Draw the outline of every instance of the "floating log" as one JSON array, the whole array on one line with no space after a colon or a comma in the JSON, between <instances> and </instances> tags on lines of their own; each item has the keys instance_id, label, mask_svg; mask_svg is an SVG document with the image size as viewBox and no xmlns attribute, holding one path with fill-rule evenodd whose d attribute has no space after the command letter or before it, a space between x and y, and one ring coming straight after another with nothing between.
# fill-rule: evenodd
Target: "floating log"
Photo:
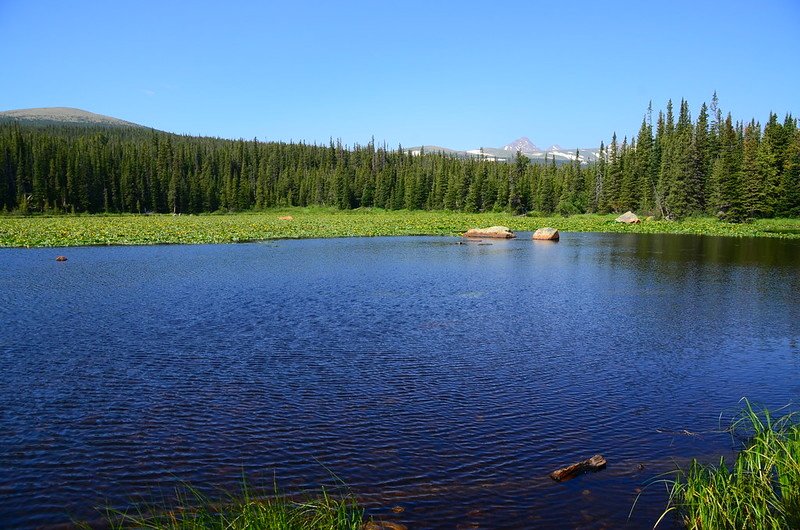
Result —
<instances>
[{"instance_id":1,"label":"floating log","mask_svg":"<svg viewBox=\"0 0 800 530\"><path fill-rule=\"evenodd\" d=\"M67 257L66 256L61 255L59 256L58 256L54 259L58 262L62 262L67 261Z\"/></svg>"},{"instance_id":2,"label":"floating log","mask_svg":"<svg viewBox=\"0 0 800 530\"><path fill-rule=\"evenodd\" d=\"M550 473L549 477L558 482L566 481L580 474L589 471L595 472L605 468L607 463L604 457L598 454L588 459Z\"/></svg>"}]
</instances>

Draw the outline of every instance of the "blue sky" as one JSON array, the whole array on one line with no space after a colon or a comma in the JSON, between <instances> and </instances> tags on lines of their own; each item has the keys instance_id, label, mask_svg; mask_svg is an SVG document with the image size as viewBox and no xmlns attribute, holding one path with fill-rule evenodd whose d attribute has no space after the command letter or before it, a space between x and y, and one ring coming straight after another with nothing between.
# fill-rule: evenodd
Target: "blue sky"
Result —
<instances>
[{"instance_id":1,"label":"blue sky","mask_svg":"<svg viewBox=\"0 0 800 530\"><path fill-rule=\"evenodd\" d=\"M326 143L331 136L351 145L375 139L392 147L433 144L456 148L497 147L525 135L538 145L595 146L615 131L621 136L635 134L650 100L658 110L670 99L687 98L694 114L716 89L723 110L740 119L766 120L769 112L800 114L800 3L796 0L753 2L646 2L387 2L282 2L50 1L0 0L0 110L53 106L76 107L176 133Z\"/></svg>"}]
</instances>

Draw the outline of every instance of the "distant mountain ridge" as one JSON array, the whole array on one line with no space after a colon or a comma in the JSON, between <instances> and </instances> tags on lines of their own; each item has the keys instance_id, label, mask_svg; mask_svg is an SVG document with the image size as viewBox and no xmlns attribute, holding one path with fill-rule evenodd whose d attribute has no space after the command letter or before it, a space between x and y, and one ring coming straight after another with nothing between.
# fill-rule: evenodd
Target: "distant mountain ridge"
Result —
<instances>
[{"instance_id":1,"label":"distant mountain ridge","mask_svg":"<svg viewBox=\"0 0 800 530\"><path fill-rule=\"evenodd\" d=\"M565 163L577 160L581 163L593 162L599 157L598 147L573 149L563 148L556 143L545 149L538 148L528 137L523 136L499 148L483 147L476 149L460 150L434 145L426 145L407 149L416 156L423 152L430 153L440 153L463 158L477 158L495 161L512 161L518 151L534 161L553 160L557 163ZM148 128L138 124L120 119L75 108L63 107L45 107L4 111L0 112L0 119L13 119L34 123L59 123L83 125L95 125L111 127ZM579 154L576 159L576 150Z\"/></svg>"},{"instance_id":2,"label":"distant mountain ridge","mask_svg":"<svg viewBox=\"0 0 800 530\"><path fill-rule=\"evenodd\" d=\"M512 161L518 151L533 161L542 162L546 160L553 160L557 163L565 163L577 160L583 164L596 161L599 156L599 147L583 148L564 148L556 143L545 149L537 147L528 137L522 137L499 148L485 147L460 151L452 149L429 145L411 148L412 154L420 154L423 150L427 153L441 153L463 157L471 157L497 161Z\"/></svg>"},{"instance_id":3,"label":"distant mountain ridge","mask_svg":"<svg viewBox=\"0 0 800 530\"><path fill-rule=\"evenodd\" d=\"M53 122L75 124L94 125L98 125L118 127L129 127L144 128L144 126L134 123L104 115L94 113L81 109L65 107L47 107L43 108L35 108L4 111L0 112L0 118L8 118L31 122Z\"/></svg>"}]
</instances>

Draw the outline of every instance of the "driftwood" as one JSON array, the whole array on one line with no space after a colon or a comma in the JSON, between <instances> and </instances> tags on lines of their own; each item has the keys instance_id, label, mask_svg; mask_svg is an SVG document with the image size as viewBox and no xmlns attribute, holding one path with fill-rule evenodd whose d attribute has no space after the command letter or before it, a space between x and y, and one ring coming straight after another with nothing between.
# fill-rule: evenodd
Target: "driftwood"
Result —
<instances>
[{"instance_id":1,"label":"driftwood","mask_svg":"<svg viewBox=\"0 0 800 530\"><path fill-rule=\"evenodd\" d=\"M566 481L580 474L589 471L598 471L606 467L607 462L603 456L598 454L588 459L550 473L549 477L558 482Z\"/></svg>"}]
</instances>

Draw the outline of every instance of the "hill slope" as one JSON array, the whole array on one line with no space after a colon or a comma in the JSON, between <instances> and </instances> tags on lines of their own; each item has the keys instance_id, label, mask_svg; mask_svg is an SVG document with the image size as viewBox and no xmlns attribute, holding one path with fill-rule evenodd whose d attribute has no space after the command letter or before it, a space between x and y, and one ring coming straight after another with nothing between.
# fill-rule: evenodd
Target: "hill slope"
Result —
<instances>
[{"instance_id":1,"label":"hill slope","mask_svg":"<svg viewBox=\"0 0 800 530\"><path fill-rule=\"evenodd\" d=\"M104 115L97 114L80 109L64 107L48 107L46 108L37 108L13 110L0 112L0 119L5 118L15 119L28 122L52 122L72 124L95 125L99 125L115 127L131 127L142 128L143 126L134 123Z\"/></svg>"}]
</instances>

